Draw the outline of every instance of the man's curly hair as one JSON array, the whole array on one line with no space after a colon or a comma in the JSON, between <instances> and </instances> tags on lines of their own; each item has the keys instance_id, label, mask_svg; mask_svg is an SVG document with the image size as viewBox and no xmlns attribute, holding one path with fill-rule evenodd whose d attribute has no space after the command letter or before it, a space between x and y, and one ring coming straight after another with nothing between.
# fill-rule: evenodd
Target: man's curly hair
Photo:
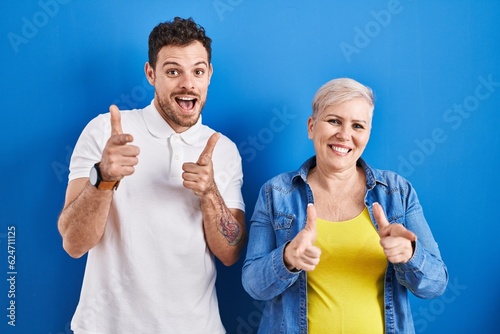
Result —
<instances>
[{"instance_id":1,"label":"man's curly hair","mask_svg":"<svg viewBox=\"0 0 500 334\"><path fill-rule=\"evenodd\" d=\"M184 19L176 16L173 21L160 23L152 30L149 36L148 49L149 64L155 69L158 54L162 47L169 45L178 46L186 46L195 41L199 41L206 49L208 57L208 62L211 63L211 38L206 36L204 28L194 22L193 18Z\"/></svg>"}]
</instances>

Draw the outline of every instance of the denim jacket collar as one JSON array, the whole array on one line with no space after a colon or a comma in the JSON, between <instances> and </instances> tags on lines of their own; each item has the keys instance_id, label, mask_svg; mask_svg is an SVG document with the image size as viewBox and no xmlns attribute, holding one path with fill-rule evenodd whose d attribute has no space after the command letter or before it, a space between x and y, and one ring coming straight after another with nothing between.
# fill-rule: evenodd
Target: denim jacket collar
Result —
<instances>
[{"instance_id":1,"label":"denim jacket collar","mask_svg":"<svg viewBox=\"0 0 500 334\"><path fill-rule=\"evenodd\" d=\"M383 181L383 180L378 170L372 168L360 157L357 162L357 166L360 166L364 170L366 177L366 186L368 190L373 189L377 183L387 186L387 182ZM297 178L301 178L304 183L307 183L307 177L311 169L316 166L316 156L312 156L312 157L305 161L292 177L293 182L297 182Z\"/></svg>"}]
</instances>

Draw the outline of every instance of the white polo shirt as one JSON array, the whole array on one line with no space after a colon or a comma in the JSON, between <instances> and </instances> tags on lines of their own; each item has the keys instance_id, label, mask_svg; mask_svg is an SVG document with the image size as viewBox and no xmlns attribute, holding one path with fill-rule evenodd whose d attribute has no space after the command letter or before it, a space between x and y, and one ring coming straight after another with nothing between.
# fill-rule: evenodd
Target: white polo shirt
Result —
<instances>
[{"instance_id":1,"label":"white polo shirt","mask_svg":"<svg viewBox=\"0 0 500 334\"><path fill-rule=\"evenodd\" d=\"M205 241L199 199L193 192L182 185L182 163L187 162L196 162L214 131L201 123L201 117L197 124L179 135L163 120L152 102L147 108L121 112L122 131L135 137L132 144L140 148L139 162L133 175L124 178L115 192L105 232L100 242L88 252L87 264L79 303L72 321L72 328L77 334L112 333L122 334L155 333L221 334L225 331L220 319L215 287L216 273L214 259ZM241 158L234 143L222 135L216 144L213 154L214 175L219 190L228 208L245 209L241 192L242 176ZM76 145L71 159L69 180L88 176L92 166L101 160L103 149L111 133L109 113L97 116L86 126Z\"/></svg>"}]
</instances>

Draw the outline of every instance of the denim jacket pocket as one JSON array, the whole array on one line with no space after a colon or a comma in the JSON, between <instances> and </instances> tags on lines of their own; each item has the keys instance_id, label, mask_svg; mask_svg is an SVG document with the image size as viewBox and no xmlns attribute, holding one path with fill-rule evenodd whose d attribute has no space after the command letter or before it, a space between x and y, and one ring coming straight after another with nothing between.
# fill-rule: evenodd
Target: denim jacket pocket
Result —
<instances>
[{"instance_id":1,"label":"denim jacket pocket","mask_svg":"<svg viewBox=\"0 0 500 334\"><path fill-rule=\"evenodd\" d=\"M286 229L290 229L291 226L294 219L294 215L293 214L289 214L277 212L275 212L274 215L273 221L274 229L277 230Z\"/></svg>"},{"instance_id":2,"label":"denim jacket pocket","mask_svg":"<svg viewBox=\"0 0 500 334\"><path fill-rule=\"evenodd\" d=\"M291 228L293 222L295 218L295 215L278 212L274 213L273 225L275 232L278 244L281 242L285 242L290 240Z\"/></svg>"}]
</instances>

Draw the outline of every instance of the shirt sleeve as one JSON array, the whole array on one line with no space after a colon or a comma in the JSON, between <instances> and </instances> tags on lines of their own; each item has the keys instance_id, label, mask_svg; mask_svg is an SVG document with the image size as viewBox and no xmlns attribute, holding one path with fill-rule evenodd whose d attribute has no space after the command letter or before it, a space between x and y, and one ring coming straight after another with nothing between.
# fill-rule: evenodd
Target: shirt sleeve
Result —
<instances>
[{"instance_id":1,"label":"shirt sleeve","mask_svg":"<svg viewBox=\"0 0 500 334\"><path fill-rule=\"evenodd\" d=\"M70 166L69 181L79 178L88 177L90 170L93 165L101 160L103 150L107 140L110 136L111 129L110 128L109 114L103 114L98 116L89 122L80 135L73 152L70 162Z\"/></svg>"},{"instance_id":2,"label":"shirt sleeve","mask_svg":"<svg viewBox=\"0 0 500 334\"><path fill-rule=\"evenodd\" d=\"M245 207L241 189L243 184L243 177L241 156L235 144L223 135L220 139L222 145L214 153L214 158L216 158L216 164L214 167L214 177L218 188L225 203L228 208L245 211Z\"/></svg>"}]
</instances>

